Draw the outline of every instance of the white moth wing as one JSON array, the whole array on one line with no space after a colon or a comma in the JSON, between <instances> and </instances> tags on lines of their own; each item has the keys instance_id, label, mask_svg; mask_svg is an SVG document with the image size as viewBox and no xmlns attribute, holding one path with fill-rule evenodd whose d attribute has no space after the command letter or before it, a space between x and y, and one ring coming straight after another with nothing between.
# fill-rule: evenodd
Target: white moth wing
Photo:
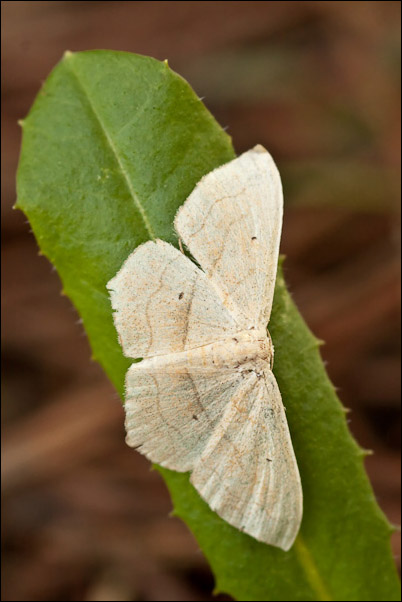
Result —
<instances>
[{"instance_id":1,"label":"white moth wing","mask_svg":"<svg viewBox=\"0 0 402 602\"><path fill-rule=\"evenodd\" d=\"M199 459L211 435L221 418L225 408L241 384L243 379L238 372L221 368L216 368L212 362L213 352L210 347L208 354L203 347L192 351L149 358L130 366L126 376L126 441L131 447L135 447L152 461L170 469L180 471L190 471Z\"/></svg>"},{"instance_id":2,"label":"white moth wing","mask_svg":"<svg viewBox=\"0 0 402 602\"><path fill-rule=\"evenodd\" d=\"M259 145L234 160L207 174L197 185L177 214L175 220L176 231L220 294L224 304L244 329L262 326L266 327L271 311L277 267L283 212L283 197L280 177L271 155Z\"/></svg>"},{"instance_id":3,"label":"white moth wing","mask_svg":"<svg viewBox=\"0 0 402 602\"><path fill-rule=\"evenodd\" d=\"M126 419L127 443L155 462L177 471L192 471L191 481L204 499L226 521L259 540L286 550L291 547L299 528L302 515L302 493L300 479L278 386L271 371L263 340L272 305L277 266L283 207L280 177L271 157L263 147L258 146L204 177L179 211L175 220L175 228L202 269L169 244L159 240L141 245L131 254L115 277L108 283L117 331L125 356L147 358L129 367L126 377Z\"/></svg>"},{"instance_id":4,"label":"white moth wing","mask_svg":"<svg viewBox=\"0 0 402 602\"><path fill-rule=\"evenodd\" d=\"M132 358L147 357L186 350L219 340L239 330L233 318L209 283L204 273L182 253L166 242L158 240L140 245L127 259L117 274L107 285L110 292L116 329L125 355Z\"/></svg>"},{"instance_id":5,"label":"white moth wing","mask_svg":"<svg viewBox=\"0 0 402 602\"><path fill-rule=\"evenodd\" d=\"M191 476L191 482L213 510L230 524L261 541L287 550L291 547L298 532L302 517L302 494L301 483L280 393L273 373L268 369L260 379L253 373L247 380L246 387L240 387L226 408L222 419L213 432Z\"/></svg>"}]
</instances>

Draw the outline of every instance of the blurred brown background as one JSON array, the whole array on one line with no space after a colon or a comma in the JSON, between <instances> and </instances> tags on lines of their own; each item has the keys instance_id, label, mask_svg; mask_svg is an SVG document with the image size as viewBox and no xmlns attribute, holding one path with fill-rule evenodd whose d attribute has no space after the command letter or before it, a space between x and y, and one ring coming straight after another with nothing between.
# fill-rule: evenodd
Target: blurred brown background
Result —
<instances>
[{"instance_id":1,"label":"blurred brown background","mask_svg":"<svg viewBox=\"0 0 402 602\"><path fill-rule=\"evenodd\" d=\"M2 166L3 396L3 600L211 600L212 576L190 533L179 520L167 517L172 505L162 482L143 457L124 446L123 412L115 392L98 366L89 360L90 351L77 315L67 299L60 296L60 283L47 260L38 256L36 244L22 213L11 210L15 197L15 177L20 141L17 119L25 116L40 86L64 51L98 48L126 50L165 59L191 83L221 124L231 133L238 153L260 142L272 152L283 175L286 201L282 251L287 254L286 277L297 304L316 335L328 343L321 351L344 404L352 409L349 426L362 446L376 450L366 463L378 501L391 521L399 524L400 369L399 306L399 199L400 125L399 98L400 2L206 2L3 2L3 162ZM393 539L394 554L399 564L400 543L397 533Z\"/></svg>"}]
</instances>

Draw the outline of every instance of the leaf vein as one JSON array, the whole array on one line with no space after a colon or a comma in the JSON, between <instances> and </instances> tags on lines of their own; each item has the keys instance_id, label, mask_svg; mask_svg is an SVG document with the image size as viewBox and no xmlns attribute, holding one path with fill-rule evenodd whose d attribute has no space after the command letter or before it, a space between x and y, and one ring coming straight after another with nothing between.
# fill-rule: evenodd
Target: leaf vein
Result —
<instances>
[{"instance_id":1,"label":"leaf vein","mask_svg":"<svg viewBox=\"0 0 402 602\"><path fill-rule=\"evenodd\" d=\"M72 67L71 57L67 62L71 74L73 75L85 97L95 117L116 160L131 197L143 220L146 229L151 239L155 241L156 237L146 212L138 196L133 187L132 183L125 167L119 154L116 146L98 112L94 104L86 87Z\"/></svg>"},{"instance_id":2,"label":"leaf vein","mask_svg":"<svg viewBox=\"0 0 402 602\"><path fill-rule=\"evenodd\" d=\"M296 554L311 586L317 595L317 599L321 601L331 601L333 599L328 592L326 587L322 580L313 558L310 553L300 533L299 533L295 541L294 546Z\"/></svg>"}]
</instances>

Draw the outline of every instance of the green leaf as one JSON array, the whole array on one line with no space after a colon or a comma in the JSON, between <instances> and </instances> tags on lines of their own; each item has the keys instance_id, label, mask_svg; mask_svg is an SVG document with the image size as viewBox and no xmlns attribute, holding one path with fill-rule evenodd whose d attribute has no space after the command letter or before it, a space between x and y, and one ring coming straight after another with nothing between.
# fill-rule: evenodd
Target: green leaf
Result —
<instances>
[{"instance_id":1,"label":"green leaf","mask_svg":"<svg viewBox=\"0 0 402 602\"><path fill-rule=\"evenodd\" d=\"M47 79L23 125L23 143L18 175L18 205L27 215L43 253L55 264L67 293L82 316L95 355L121 394L129 362L122 354L112 320L112 312L105 286L135 246L155 236L177 244L172 224L175 213L202 175L235 156L230 141L185 81L164 64L149 58L120 52L92 51L74 54L68 53ZM348 432L344 412L327 377L319 355L318 342L308 330L293 303L279 273L270 328L276 351L274 369L283 397L303 485L305 507L302 528L293 548L287 553L257 542L228 525L209 509L189 483L188 475L161 470L173 498L175 511L191 528L216 574L217 588L241 600L399 600L399 586L388 542L391 529L375 501L363 467L363 454Z\"/></svg>"}]
</instances>

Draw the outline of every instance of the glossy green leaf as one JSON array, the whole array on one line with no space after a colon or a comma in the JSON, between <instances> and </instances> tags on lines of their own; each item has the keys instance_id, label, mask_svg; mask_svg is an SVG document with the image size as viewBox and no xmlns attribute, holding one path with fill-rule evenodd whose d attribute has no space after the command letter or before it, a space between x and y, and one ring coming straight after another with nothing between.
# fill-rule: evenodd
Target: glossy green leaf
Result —
<instances>
[{"instance_id":1,"label":"glossy green leaf","mask_svg":"<svg viewBox=\"0 0 402 602\"><path fill-rule=\"evenodd\" d=\"M123 357L112 321L112 312L105 286L132 250L139 244L155 236L177 244L172 224L175 213L202 175L235 156L230 141L185 81L164 64L149 58L120 52L94 51L67 55L50 75L23 125L23 143L18 175L18 206L26 213L43 253L56 265L66 291L81 314L95 355L121 394L125 372L130 362ZM241 600L399 600L399 586L389 547L390 526L377 506L363 467L363 454L348 432L344 412L326 375L319 354L317 341L310 333L294 305L279 274L270 329L276 349L274 369L283 397L303 485L305 506L302 530L289 553L259 543L220 520L203 502L188 482L188 475L161 470L172 495L175 511L192 529L215 573L218 588Z\"/></svg>"}]
</instances>

